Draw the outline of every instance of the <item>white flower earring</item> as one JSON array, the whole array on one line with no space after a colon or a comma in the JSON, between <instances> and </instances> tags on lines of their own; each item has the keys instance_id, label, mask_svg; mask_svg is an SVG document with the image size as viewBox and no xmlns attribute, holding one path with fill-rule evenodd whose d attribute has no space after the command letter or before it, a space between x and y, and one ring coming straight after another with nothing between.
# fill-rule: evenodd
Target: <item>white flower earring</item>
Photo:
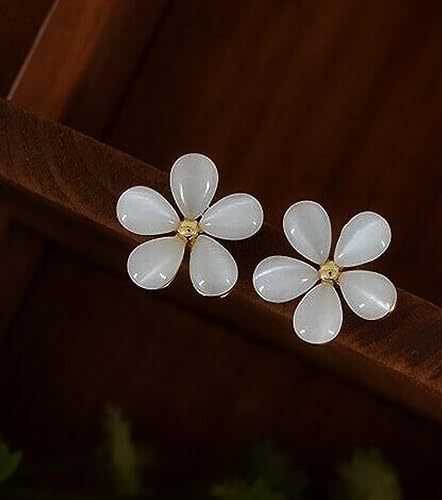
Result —
<instances>
[{"instance_id":1,"label":"white flower earring","mask_svg":"<svg viewBox=\"0 0 442 500\"><path fill-rule=\"evenodd\" d=\"M294 258L285 256L271 256L260 262L254 271L253 286L260 297L269 302L280 303L294 299L308 291L295 310L293 318L293 326L296 333L302 340L314 344L322 344L333 340L341 329L343 318L341 301L334 286L339 285L343 296L351 310L363 319L374 320L384 317L394 309L397 298L397 291L389 279L379 273L362 270L343 270L367 263L376 259L385 252L391 241L391 231L386 219L373 212L363 212L356 215L344 226L337 242L333 260L329 260L331 244L331 226L329 216L322 206L312 201L301 201L291 206L285 214L283 221L283 229L288 240L297 252L319 266L319 270L306 263ZM321 283L312 288L318 280Z\"/></svg>"},{"instance_id":2,"label":"white flower earring","mask_svg":"<svg viewBox=\"0 0 442 500\"><path fill-rule=\"evenodd\" d=\"M117 218L124 228L136 234L153 236L174 232L174 236L166 236L150 240L136 247L129 256L127 266L129 275L136 285L149 290L164 288L172 282L182 262L186 246L190 248L190 263L189 267L192 284L202 296L224 296L233 288L238 278L238 268L234 259L227 249L210 236L228 240L241 240L251 237L261 228L263 221L263 211L259 202L252 195L241 193L228 195L209 207L218 185L218 172L214 163L206 156L197 153L183 155L173 164L170 174L170 186L173 197L184 218L181 220L172 205L158 192L148 187L138 186L130 188L121 195L117 204Z\"/></svg>"}]
</instances>

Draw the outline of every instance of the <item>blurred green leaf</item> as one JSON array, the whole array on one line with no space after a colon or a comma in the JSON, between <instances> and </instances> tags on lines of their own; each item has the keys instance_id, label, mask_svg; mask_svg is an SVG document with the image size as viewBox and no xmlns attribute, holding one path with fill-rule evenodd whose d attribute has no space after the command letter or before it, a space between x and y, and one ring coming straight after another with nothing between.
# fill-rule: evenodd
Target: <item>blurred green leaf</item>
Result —
<instances>
[{"instance_id":1,"label":"blurred green leaf","mask_svg":"<svg viewBox=\"0 0 442 500\"><path fill-rule=\"evenodd\" d=\"M9 477L13 475L20 463L22 458L21 452L11 452L9 448L0 436L0 483L6 481Z\"/></svg>"},{"instance_id":2,"label":"blurred green leaf","mask_svg":"<svg viewBox=\"0 0 442 500\"><path fill-rule=\"evenodd\" d=\"M288 500L297 500L302 498L308 485L307 476L294 466L291 456L268 441L254 442L248 449L244 457L243 470L244 477L250 481L254 481L261 479L271 488L286 493Z\"/></svg>"},{"instance_id":3,"label":"blurred green leaf","mask_svg":"<svg viewBox=\"0 0 442 500\"><path fill-rule=\"evenodd\" d=\"M143 461L146 462L146 456L143 460L132 440L130 423L124 419L119 409L113 406L108 406L106 413L104 427L107 434L107 452L114 481L116 493L130 495L138 494L142 491L143 487L140 470Z\"/></svg>"},{"instance_id":4,"label":"blurred green leaf","mask_svg":"<svg viewBox=\"0 0 442 500\"><path fill-rule=\"evenodd\" d=\"M340 465L338 469L339 477L339 482L335 491L334 499L338 500L402 500L402 494L398 475L394 467L385 461L377 450L356 450L350 462Z\"/></svg>"}]
</instances>

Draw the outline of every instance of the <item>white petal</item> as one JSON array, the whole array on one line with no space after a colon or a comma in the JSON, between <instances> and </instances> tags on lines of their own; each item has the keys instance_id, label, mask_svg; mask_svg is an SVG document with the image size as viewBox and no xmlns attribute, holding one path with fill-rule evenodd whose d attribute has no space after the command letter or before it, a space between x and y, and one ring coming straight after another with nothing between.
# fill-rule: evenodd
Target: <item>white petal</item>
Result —
<instances>
[{"instance_id":1,"label":"white petal","mask_svg":"<svg viewBox=\"0 0 442 500\"><path fill-rule=\"evenodd\" d=\"M354 313L366 320L374 320L382 318L394 309L397 298L397 292L395 287L390 280L381 274L374 272L362 270L345 271L340 275L339 282L343 296L347 303Z\"/></svg>"},{"instance_id":2,"label":"white petal","mask_svg":"<svg viewBox=\"0 0 442 500\"><path fill-rule=\"evenodd\" d=\"M201 295L208 296L221 296L227 294L234 286L238 278L238 270L236 262L230 253L219 243L208 236L200 235L196 240L192 248L190 259L190 274L191 280L195 288Z\"/></svg>"},{"instance_id":3,"label":"white petal","mask_svg":"<svg viewBox=\"0 0 442 500\"><path fill-rule=\"evenodd\" d=\"M329 256L331 243L331 226L329 216L322 206L315 202L311 201L302 201L296 203L289 208L286 212L283 219L283 227L287 238L296 251L308 259L317 264L323 264Z\"/></svg>"},{"instance_id":4,"label":"white petal","mask_svg":"<svg viewBox=\"0 0 442 500\"><path fill-rule=\"evenodd\" d=\"M218 201L205 212L202 217L199 224L202 230L209 235L229 240L240 240L248 238L255 234L261 227L263 223L263 210L258 200L249 194L239 193L235 193L227 196Z\"/></svg>"},{"instance_id":5,"label":"white petal","mask_svg":"<svg viewBox=\"0 0 442 500\"><path fill-rule=\"evenodd\" d=\"M191 219L195 219L201 215L208 207L215 193L218 183L218 173L215 164L207 157L201 154L196 153L192 153L179 157L172 167L170 174L170 185L173 196L180 210L185 217Z\"/></svg>"},{"instance_id":6,"label":"white petal","mask_svg":"<svg viewBox=\"0 0 442 500\"><path fill-rule=\"evenodd\" d=\"M314 344L321 344L326 343L334 339L341 329L343 317L341 302L337 293L333 286L325 283L321 283L308 292L298 305L295 311L293 321L295 331L300 338L305 341Z\"/></svg>"},{"instance_id":7,"label":"white petal","mask_svg":"<svg viewBox=\"0 0 442 500\"><path fill-rule=\"evenodd\" d=\"M127 267L129 275L134 282L140 287L151 290L163 288L170 284L177 272L184 256L185 244L184 240L179 237L176 236L172 237L164 237L151 240L140 245L133 250L128 259Z\"/></svg>"},{"instance_id":8,"label":"white petal","mask_svg":"<svg viewBox=\"0 0 442 500\"><path fill-rule=\"evenodd\" d=\"M387 221L379 215L373 212L361 212L353 217L344 227L341 232L336 246L334 258L335 262L341 267L351 267L360 265L375 260L386 250L390 243L391 239L391 230Z\"/></svg>"},{"instance_id":9,"label":"white petal","mask_svg":"<svg viewBox=\"0 0 442 500\"><path fill-rule=\"evenodd\" d=\"M308 264L294 258L285 256L271 256L261 261L256 268L253 275L253 285L258 295L265 300L270 302L279 303L286 302L299 296L309 290L318 279L318 271Z\"/></svg>"},{"instance_id":10,"label":"white petal","mask_svg":"<svg viewBox=\"0 0 442 500\"><path fill-rule=\"evenodd\" d=\"M176 230L179 224L179 219L175 210L169 202L158 192L148 187L140 186L136 186L128 189L121 195L117 203L117 218L124 228L136 234L145 235L154 235L167 233Z\"/></svg>"}]
</instances>

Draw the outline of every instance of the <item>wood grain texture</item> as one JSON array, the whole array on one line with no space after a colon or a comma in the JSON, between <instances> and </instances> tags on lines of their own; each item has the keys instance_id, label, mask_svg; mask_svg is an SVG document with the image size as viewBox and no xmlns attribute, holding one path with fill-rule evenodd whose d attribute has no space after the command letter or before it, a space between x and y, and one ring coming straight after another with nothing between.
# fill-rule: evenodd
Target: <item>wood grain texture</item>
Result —
<instances>
[{"instance_id":1,"label":"wood grain texture","mask_svg":"<svg viewBox=\"0 0 442 500\"><path fill-rule=\"evenodd\" d=\"M251 287L250 279L253 268L260 259L272 253L290 254L289 246L279 230L267 225L253 239L228 245L239 264L241 272L240 281L232 293L224 300L204 299L192 291L184 265L175 283L158 294L179 302L222 323L240 328L245 333L288 351L297 352L320 364L327 366L396 400L440 419L442 415L442 312L438 307L400 290L397 310L389 318L373 323L360 320L346 310L343 330L338 339L326 347L313 347L300 342L292 332L291 319L295 304L276 305L265 303L258 298ZM44 120L2 101L0 105L0 180L4 190L3 196L25 195L29 199L52 210L59 217L64 217L67 231L71 230L70 219L82 224L97 234L102 233L113 240L115 249L125 247L125 251L118 253L115 265L124 274L126 254L141 238L127 233L119 226L114 214L116 201L120 193L130 185L146 184L168 196L168 179L163 172L57 124ZM94 253L84 241L82 250L93 258ZM81 235L76 235L76 246L82 247ZM34 210L27 218L39 215ZM61 238L56 230L52 237ZM45 218L40 224L49 226Z\"/></svg>"},{"instance_id":2,"label":"wood grain texture","mask_svg":"<svg viewBox=\"0 0 442 500\"><path fill-rule=\"evenodd\" d=\"M263 203L268 221L280 227L283 212L294 202L303 199L317 200L329 210L336 232L356 212L369 209L381 213L390 221L393 229L393 243L387 255L375 265L401 287L441 305L442 240L433 236L442 232L442 145L440 138L442 122L442 3L437 0L422 2L415 0L346 0L237 2L192 0L174 3L144 61L106 139L117 147L167 171L176 157L188 151L201 151L213 158L220 167L223 190L247 190L258 196Z\"/></svg>"},{"instance_id":3,"label":"wood grain texture","mask_svg":"<svg viewBox=\"0 0 442 500\"><path fill-rule=\"evenodd\" d=\"M15 78L28 53L41 26L54 0L40 0L36 1L22 0L0 0L0 65L1 69L0 76L0 97L6 97Z\"/></svg>"},{"instance_id":4,"label":"wood grain texture","mask_svg":"<svg viewBox=\"0 0 442 500\"><path fill-rule=\"evenodd\" d=\"M97 136L101 134L121 96L142 52L152 36L156 25L167 2L162 0L59 0L29 58L15 82L9 98L26 108L50 118L63 121L73 127Z\"/></svg>"},{"instance_id":5,"label":"wood grain texture","mask_svg":"<svg viewBox=\"0 0 442 500\"><path fill-rule=\"evenodd\" d=\"M355 446L379 447L386 458L397 466L409 498L417 498L425 492L425 498L437 499L441 491L442 481L438 474L442 436L441 426L376 397L352 383L347 383L278 350L243 335L237 329L223 326L154 294L148 294L93 263L60 248L53 248L32 285L21 312L0 346L0 392L7 403L0 413L0 427L14 445L23 449L29 461L76 459L94 452L102 440L101 422L107 403L118 405L133 424L135 437L141 443L151 443L159 453L155 476L157 481L221 478L236 469L242 447L256 437L272 438L292 453L299 465L323 477L331 475L334 462L349 458ZM75 471L75 489L81 489L81 471Z\"/></svg>"}]
</instances>

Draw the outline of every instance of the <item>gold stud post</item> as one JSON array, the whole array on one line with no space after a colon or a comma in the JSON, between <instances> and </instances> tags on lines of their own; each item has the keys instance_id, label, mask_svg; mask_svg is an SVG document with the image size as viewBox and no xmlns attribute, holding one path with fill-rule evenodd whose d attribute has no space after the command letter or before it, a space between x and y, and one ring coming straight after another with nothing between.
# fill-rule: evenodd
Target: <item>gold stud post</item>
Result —
<instances>
[{"instance_id":1,"label":"gold stud post","mask_svg":"<svg viewBox=\"0 0 442 500\"><path fill-rule=\"evenodd\" d=\"M341 273L341 269L333 260L328 260L320 267L319 272L319 276L322 281L326 283L333 284L338 283L339 277Z\"/></svg>"},{"instance_id":2,"label":"gold stud post","mask_svg":"<svg viewBox=\"0 0 442 500\"><path fill-rule=\"evenodd\" d=\"M197 221L195 220L185 219L181 221L181 222L176 233L191 245L193 244L199 234L200 234L201 230Z\"/></svg>"}]
</instances>

